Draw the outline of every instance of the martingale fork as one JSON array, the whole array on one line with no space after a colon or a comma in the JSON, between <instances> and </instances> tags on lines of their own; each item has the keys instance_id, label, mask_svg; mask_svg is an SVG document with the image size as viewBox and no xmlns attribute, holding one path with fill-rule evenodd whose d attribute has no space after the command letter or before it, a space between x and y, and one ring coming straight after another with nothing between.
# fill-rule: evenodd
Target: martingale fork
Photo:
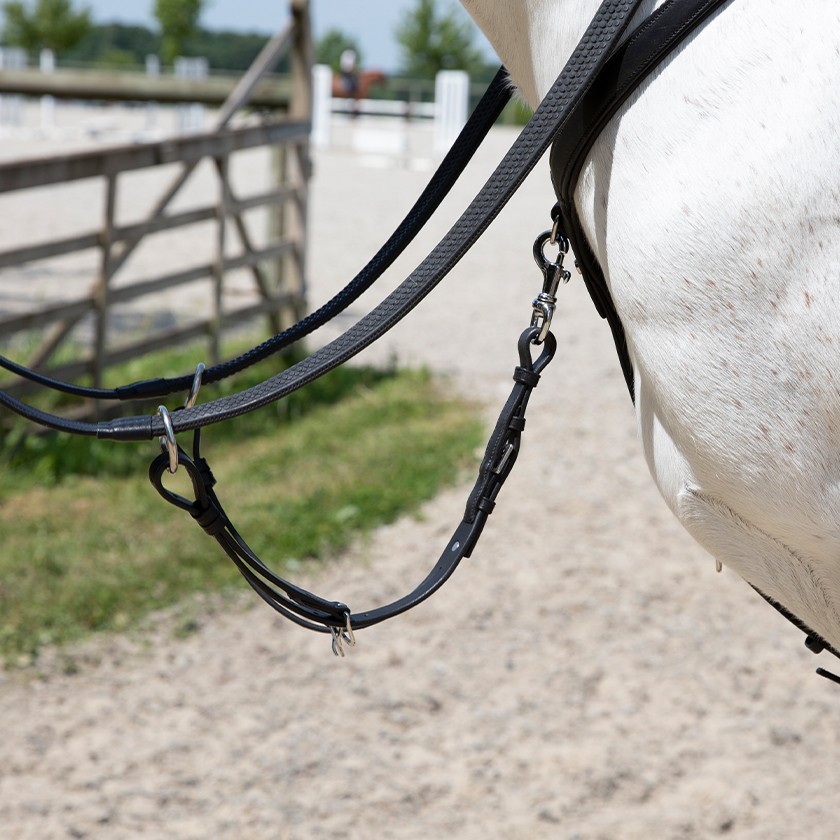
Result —
<instances>
[{"instance_id":1,"label":"martingale fork","mask_svg":"<svg viewBox=\"0 0 840 840\"><path fill-rule=\"evenodd\" d=\"M254 553L232 524L214 491L215 479L207 462L200 454L200 429L194 430L192 458L177 445L169 412L163 407L159 408L166 432L161 441L162 453L151 464L149 474L153 486L166 501L187 512L206 533L215 539L257 594L277 612L304 628L330 634L333 654L343 658L347 649L356 646L355 631L393 617L418 605L443 585L463 558L470 556L489 516L495 507L498 494L517 460L529 397L540 380L542 371L555 355L557 343L550 326L556 305L556 293L560 284L568 281L570 275L563 267L563 259L568 250L568 242L555 230L540 234L534 245L534 255L543 275L543 289L534 302L532 322L518 337L518 362L513 375L514 387L498 418L486 448L477 479L467 501L464 516L434 567L413 591L389 604L363 612L352 612L344 603L323 598L294 585L273 571ZM192 484L193 498L184 498L163 486L163 473L174 473L179 465L185 469ZM544 249L549 241L559 245L560 254L554 262L545 256ZM200 384L202 367L197 371L187 403L192 404Z\"/></svg>"}]
</instances>

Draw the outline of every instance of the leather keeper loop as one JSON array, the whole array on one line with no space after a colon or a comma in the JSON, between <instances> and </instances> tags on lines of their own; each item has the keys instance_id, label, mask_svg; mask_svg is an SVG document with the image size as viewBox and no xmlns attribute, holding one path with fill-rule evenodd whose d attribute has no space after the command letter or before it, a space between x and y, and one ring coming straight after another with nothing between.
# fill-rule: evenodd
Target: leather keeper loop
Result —
<instances>
[{"instance_id":1,"label":"leather keeper loop","mask_svg":"<svg viewBox=\"0 0 840 840\"><path fill-rule=\"evenodd\" d=\"M536 373L521 366L517 366L514 371L513 378L515 382L522 384L531 389L536 387L540 379L540 374Z\"/></svg>"},{"instance_id":2,"label":"leather keeper loop","mask_svg":"<svg viewBox=\"0 0 840 840\"><path fill-rule=\"evenodd\" d=\"M192 517L207 534L214 537L224 530L227 524L226 518L215 505L210 505L203 511L196 513L191 513Z\"/></svg>"},{"instance_id":3,"label":"leather keeper loop","mask_svg":"<svg viewBox=\"0 0 840 840\"><path fill-rule=\"evenodd\" d=\"M478 510L482 511L489 516L493 511L496 505L495 502L487 498L480 498L477 505Z\"/></svg>"}]
</instances>

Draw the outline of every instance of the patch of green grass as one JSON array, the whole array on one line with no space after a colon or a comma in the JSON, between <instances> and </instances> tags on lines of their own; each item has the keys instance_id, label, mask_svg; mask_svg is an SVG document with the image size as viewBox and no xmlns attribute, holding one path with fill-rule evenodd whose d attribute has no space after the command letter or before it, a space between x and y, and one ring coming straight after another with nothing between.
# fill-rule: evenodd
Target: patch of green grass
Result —
<instances>
[{"instance_id":1,"label":"patch of green grass","mask_svg":"<svg viewBox=\"0 0 840 840\"><path fill-rule=\"evenodd\" d=\"M298 403L269 408L203 432L202 448L218 479L217 492L233 522L257 553L276 571L312 558L325 558L359 535L416 507L471 466L483 433L475 411L442 393L428 375L416 372L384 373L349 369L321 382L319 394L300 395ZM170 605L195 592L215 591L232 586L247 587L225 555L184 513L164 503L148 483L145 472L157 446L108 443L51 436L17 449L0 475L0 655L8 662L35 655L42 644L69 642L93 631L125 629L151 610ZM187 496L183 475L172 476L171 488ZM82 447L68 456L65 447ZM234 387L246 386L240 377Z\"/></svg>"}]
</instances>

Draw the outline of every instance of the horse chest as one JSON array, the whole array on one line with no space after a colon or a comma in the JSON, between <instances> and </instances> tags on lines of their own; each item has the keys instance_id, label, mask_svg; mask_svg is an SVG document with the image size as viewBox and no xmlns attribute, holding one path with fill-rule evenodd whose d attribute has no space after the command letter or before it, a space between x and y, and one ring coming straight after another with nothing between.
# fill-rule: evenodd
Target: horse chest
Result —
<instances>
[{"instance_id":1,"label":"horse chest","mask_svg":"<svg viewBox=\"0 0 840 840\"><path fill-rule=\"evenodd\" d=\"M579 216L606 278L625 330L634 371L639 430L648 466L667 503L689 531L719 559L835 644L840 645L840 368L840 166L840 94L835 80L840 62L840 8L823 0L801 0L793 10L787 0L733 0L669 57L617 114L594 146L575 193ZM463 0L498 50L532 106L549 89L598 0L529 0L515 7L492 0ZM639 13L648 14L661 0L650 0Z\"/></svg>"},{"instance_id":2,"label":"horse chest","mask_svg":"<svg viewBox=\"0 0 840 840\"><path fill-rule=\"evenodd\" d=\"M600 259L627 336L635 370L640 431L651 472L672 509L698 540L742 575L828 632L840 616L840 457L840 315L837 268L840 262L840 97L833 82L840 46L837 13L820 4L805 4L800 28L750 18L750 2L735 3L670 62L610 124L593 150L576 195L588 237Z\"/></svg>"}]
</instances>

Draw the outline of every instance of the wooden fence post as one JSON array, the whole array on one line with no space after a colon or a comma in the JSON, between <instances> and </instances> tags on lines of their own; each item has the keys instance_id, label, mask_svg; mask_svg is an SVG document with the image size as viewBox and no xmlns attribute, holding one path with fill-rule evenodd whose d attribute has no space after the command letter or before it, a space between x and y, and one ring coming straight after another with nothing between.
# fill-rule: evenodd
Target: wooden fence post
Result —
<instances>
[{"instance_id":1,"label":"wooden fence post","mask_svg":"<svg viewBox=\"0 0 840 840\"><path fill-rule=\"evenodd\" d=\"M101 150L97 149L23 162L0 162L0 194L90 178L105 178L103 221L88 231L30 245L0 249L0 269L92 249L100 260L91 285L83 295L43 305L38 311L0 313L0 337L37 329L43 333L42 340L26 363L63 380L89 375L97 387L103 387L107 367L182 341L208 338L208 355L218 361L223 327L267 315L275 332L304 315L305 304L294 295L304 293L306 204L309 173L309 139L312 51L308 0L292 0L292 22L268 42L254 63L230 93L219 114L217 131ZM215 225L211 257L189 267L117 284L116 277L139 243L151 234L214 221ZM190 313L189 320L136 336L113 335L113 308L159 292L195 282L209 285L211 313ZM180 163L181 172L143 220L119 225L116 216L119 174L168 164ZM285 119L221 130L257 89L268 72L291 46L295 82L282 85L284 89L296 91L284 101ZM261 146L272 151L286 146L282 185L257 194L238 198L230 181L230 154ZM219 194L204 206L173 212L164 212L201 159L213 160L219 175ZM253 274L261 300L237 307L225 298L225 272L248 268ZM257 208L270 215L285 204L288 208L268 243L261 248L251 236L245 213ZM92 340L82 355L47 366L51 358L80 322ZM243 254L225 256L230 223L236 225ZM282 285L270 284L266 270L281 260L286 264ZM11 382L9 389L20 395L32 391L30 382ZM82 409L89 415L101 409L92 402Z\"/></svg>"},{"instance_id":2,"label":"wooden fence post","mask_svg":"<svg viewBox=\"0 0 840 840\"><path fill-rule=\"evenodd\" d=\"M109 290L112 273L112 247L115 222L115 213L117 186L117 173L111 172L105 175L106 187L104 214L100 245L101 253L100 271L94 294L94 306L96 317L93 362L93 375L94 387L103 388L104 371L107 365L107 346L109 311Z\"/></svg>"},{"instance_id":3,"label":"wooden fence post","mask_svg":"<svg viewBox=\"0 0 840 840\"><path fill-rule=\"evenodd\" d=\"M229 212L229 155L224 155L215 159L217 169L219 177L219 195L217 207L217 226L216 249L213 272L213 289L212 308L210 324L210 342L209 349L211 364L217 364L221 358L221 338L223 327L223 302L225 267L225 253L227 217Z\"/></svg>"},{"instance_id":4,"label":"wooden fence post","mask_svg":"<svg viewBox=\"0 0 840 840\"><path fill-rule=\"evenodd\" d=\"M293 147L277 146L272 151L272 171L275 188L287 184L293 192L292 200L271 210L269 214L269 241L291 241L294 247L290 253L276 260L269 268L269 275L275 294L293 301L281 311L281 326L286 327L303 317L305 310L306 280L306 221L308 198L308 184L311 168L309 139ZM313 59L310 8L309 0L290 0L294 27L291 55L292 92L289 105L289 117L296 120L312 121L312 85Z\"/></svg>"}]
</instances>

